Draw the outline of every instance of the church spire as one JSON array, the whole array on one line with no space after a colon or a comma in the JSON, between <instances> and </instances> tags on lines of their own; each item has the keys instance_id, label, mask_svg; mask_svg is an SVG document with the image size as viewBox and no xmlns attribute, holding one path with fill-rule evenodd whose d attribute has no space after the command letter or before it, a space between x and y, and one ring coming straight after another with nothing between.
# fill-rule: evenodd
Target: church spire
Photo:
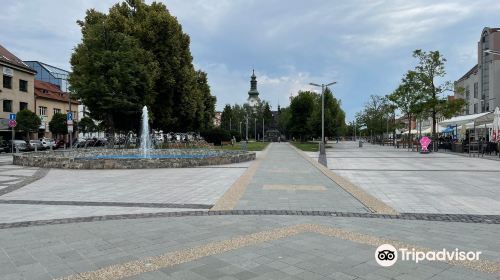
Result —
<instances>
[{"instance_id":1,"label":"church spire","mask_svg":"<svg viewBox=\"0 0 500 280\"><path fill-rule=\"evenodd\" d=\"M248 92L248 101L251 106L255 106L258 102L259 100L259 96L258 98L259 93L257 89L257 81L254 69L253 68L250 84L250 89Z\"/></svg>"}]
</instances>

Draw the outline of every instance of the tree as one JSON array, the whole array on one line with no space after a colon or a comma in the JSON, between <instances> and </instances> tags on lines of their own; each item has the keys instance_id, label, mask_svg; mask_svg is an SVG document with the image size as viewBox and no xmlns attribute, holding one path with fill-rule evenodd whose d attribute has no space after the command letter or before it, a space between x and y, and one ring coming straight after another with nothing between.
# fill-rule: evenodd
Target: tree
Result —
<instances>
[{"instance_id":1,"label":"tree","mask_svg":"<svg viewBox=\"0 0 500 280\"><path fill-rule=\"evenodd\" d=\"M88 11L84 22L78 22L82 28L83 41L75 50L72 60L73 68L82 68L74 73L71 83L79 96L88 93L88 97L82 100L92 103L88 105L94 119L105 121L109 127L129 130L131 126L138 128L140 109L143 105L149 105L153 127L171 131L188 131L211 127L215 108L215 97L211 95L206 73L202 71L195 71L189 46L190 42L189 36L183 32L182 27L174 16L170 14L166 6L157 2L147 4L140 0L128 0L110 7L108 14L99 13L93 10ZM107 64L108 60L115 62L117 64ZM105 98L99 101L103 93ZM92 107L96 107L97 111L93 111ZM119 73L124 69L126 73ZM103 58L109 59L101 62ZM94 97L90 97L92 91Z\"/></svg>"},{"instance_id":2,"label":"tree","mask_svg":"<svg viewBox=\"0 0 500 280\"><path fill-rule=\"evenodd\" d=\"M421 84L418 78L418 74L414 71L408 71L405 76L402 80L402 82L394 92L388 96L388 99L393 102L400 111L407 117L408 121L408 126L409 138L411 138L411 121L413 116L422 112L422 95Z\"/></svg>"},{"instance_id":3,"label":"tree","mask_svg":"<svg viewBox=\"0 0 500 280\"><path fill-rule=\"evenodd\" d=\"M78 124L78 130L85 134L86 133L96 132L97 130L97 126L92 119L88 117L83 117Z\"/></svg>"},{"instance_id":4,"label":"tree","mask_svg":"<svg viewBox=\"0 0 500 280\"><path fill-rule=\"evenodd\" d=\"M156 94L153 89L154 82L158 72L158 66L151 52L142 49L137 39L116 30L114 18L93 10L89 10L84 21L79 22L82 29L82 42L76 48L70 60L74 70L70 75L71 88L89 109L92 118L103 120L107 127L107 133L113 133L115 128L122 130L138 129L141 109L144 105L152 106Z\"/></svg>"},{"instance_id":5,"label":"tree","mask_svg":"<svg viewBox=\"0 0 500 280\"><path fill-rule=\"evenodd\" d=\"M299 137L301 141L305 141L309 137L311 136L313 130L310 124L310 118L314 111L316 94L314 92L306 91L300 91L298 95L293 98L290 105L290 110L291 116L289 125L290 131L293 136Z\"/></svg>"},{"instance_id":6,"label":"tree","mask_svg":"<svg viewBox=\"0 0 500 280\"><path fill-rule=\"evenodd\" d=\"M57 113L55 114L54 114L50 122L49 123L49 130L54 134L57 136L59 135L63 135L68 134L68 132L66 120L66 114Z\"/></svg>"},{"instance_id":7,"label":"tree","mask_svg":"<svg viewBox=\"0 0 500 280\"><path fill-rule=\"evenodd\" d=\"M436 120L438 115L446 116L446 115L450 116L460 112L463 108L464 103L460 101L449 101L441 94L452 90L452 83L448 81L436 85L435 80L444 77L446 73L445 66L446 59L441 55L439 51L432 51L426 52L418 49L413 52L413 57L417 58L419 62L415 68L416 76L420 83L423 102L423 110L429 112L432 119L432 133L434 140L436 137Z\"/></svg>"},{"instance_id":8,"label":"tree","mask_svg":"<svg viewBox=\"0 0 500 280\"><path fill-rule=\"evenodd\" d=\"M198 127L202 129L208 128L212 126L215 113L216 97L211 95L210 88L208 81L207 74L199 69L196 73L197 85L197 89L201 97L199 106L198 111L199 116L200 114L200 119L198 120L198 124L196 123L193 124L194 127Z\"/></svg>"},{"instance_id":9,"label":"tree","mask_svg":"<svg viewBox=\"0 0 500 280\"><path fill-rule=\"evenodd\" d=\"M17 113L16 119L17 123L16 128L15 126L16 131L24 131L26 134L27 139L29 139L29 133L32 132L37 132L40 126L41 122L40 118L33 112L27 109L23 109Z\"/></svg>"},{"instance_id":10,"label":"tree","mask_svg":"<svg viewBox=\"0 0 500 280\"><path fill-rule=\"evenodd\" d=\"M325 95L325 137L338 137L344 134L345 130L345 114L341 107L341 102L334 97L330 89L326 88L324 93ZM310 125L313 130L314 137L320 137L321 135L322 122L321 119L322 110L321 105L322 107L321 94L315 94L315 103L314 110L310 118Z\"/></svg>"},{"instance_id":11,"label":"tree","mask_svg":"<svg viewBox=\"0 0 500 280\"><path fill-rule=\"evenodd\" d=\"M232 131L234 127L234 123L233 122L237 120L235 118L233 121L233 111L230 104L226 104L221 114L221 128L231 131Z\"/></svg>"}]
</instances>

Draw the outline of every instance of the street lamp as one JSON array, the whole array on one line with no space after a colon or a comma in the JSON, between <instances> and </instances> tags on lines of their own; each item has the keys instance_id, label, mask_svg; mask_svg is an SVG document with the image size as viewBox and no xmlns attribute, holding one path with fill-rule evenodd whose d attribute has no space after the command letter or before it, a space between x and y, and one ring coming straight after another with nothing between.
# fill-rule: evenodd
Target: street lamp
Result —
<instances>
[{"instance_id":1,"label":"street lamp","mask_svg":"<svg viewBox=\"0 0 500 280\"><path fill-rule=\"evenodd\" d=\"M256 143L257 141L257 133L256 124L257 118L254 118L254 136Z\"/></svg>"},{"instance_id":2,"label":"street lamp","mask_svg":"<svg viewBox=\"0 0 500 280\"><path fill-rule=\"evenodd\" d=\"M324 125L324 95L325 87L327 87L337 83L338 82L331 82L331 83L324 85L326 84L321 84L321 85L313 83L309 83L309 85L320 87L322 88L322 135L320 145L320 155L325 155L325 144Z\"/></svg>"},{"instance_id":3,"label":"street lamp","mask_svg":"<svg viewBox=\"0 0 500 280\"><path fill-rule=\"evenodd\" d=\"M248 114L246 117L246 140L248 143Z\"/></svg>"}]
</instances>

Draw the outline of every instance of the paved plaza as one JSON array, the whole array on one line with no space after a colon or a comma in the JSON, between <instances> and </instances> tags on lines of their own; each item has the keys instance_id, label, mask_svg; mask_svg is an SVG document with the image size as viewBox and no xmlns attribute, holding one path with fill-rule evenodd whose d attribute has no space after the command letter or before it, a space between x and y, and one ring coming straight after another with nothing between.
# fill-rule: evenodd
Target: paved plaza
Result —
<instances>
[{"instance_id":1,"label":"paved plaza","mask_svg":"<svg viewBox=\"0 0 500 280\"><path fill-rule=\"evenodd\" d=\"M489 160L475 157L466 157L442 152L427 154L412 152L402 148L396 149L390 146L382 146L365 143L363 148L358 148L358 143L351 142L331 143L332 148L327 150L327 160L328 168L362 188L401 213L432 213L477 214L500 214L500 161ZM317 153L308 153L312 157L317 158Z\"/></svg>"},{"instance_id":2,"label":"paved plaza","mask_svg":"<svg viewBox=\"0 0 500 280\"><path fill-rule=\"evenodd\" d=\"M304 153L285 143L274 143L258 154L256 161L230 165L173 169L118 170L70 170L26 168L12 165L10 156L0 156L0 279L329 279L500 279L500 229L499 190L493 182L500 180L500 162L440 153L425 155L392 148L368 145L360 149L353 143L334 143L327 152L328 170L317 163L317 153ZM375 262L375 249L384 242L399 248L413 248L424 251L443 250L481 251L480 261L425 261L418 263L399 260L392 267L382 267Z\"/></svg>"}]
</instances>

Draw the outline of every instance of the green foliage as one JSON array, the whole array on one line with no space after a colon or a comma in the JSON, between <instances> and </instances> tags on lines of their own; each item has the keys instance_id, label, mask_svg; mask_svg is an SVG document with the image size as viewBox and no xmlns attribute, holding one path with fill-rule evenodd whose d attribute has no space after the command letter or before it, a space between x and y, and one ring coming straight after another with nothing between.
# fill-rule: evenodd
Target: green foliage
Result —
<instances>
[{"instance_id":1,"label":"green foliage","mask_svg":"<svg viewBox=\"0 0 500 280\"><path fill-rule=\"evenodd\" d=\"M308 91L300 91L298 95L293 98L289 107L281 110L278 119L278 126L280 130L289 136L297 138L304 141L312 137L321 137L321 121L322 107L321 94ZM341 102L334 97L330 89L326 88L325 91L325 137L337 137L345 134L346 130L345 121L345 114L341 107Z\"/></svg>"},{"instance_id":2,"label":"green foliage","mask_svg":"<svg viewBox=\"0 0 500 280\"><path fill-rule=\"evenodd\" d=\"M237 142L240 142L242 138L241 133L240 135L239 131L231 130L233 131L230 131L231 138L235 137L233 138L235 138Z\"/></svg>"},{"instance_id":3,"label":"green foliage","mask_svg":"<svg viewBox=\"0 0 500 280\"><path fill-rule=\"evenodd\" d=\"M88 117L83 117L78 124L78 130L83 133L87 133L96 132L98 128L97 126L92 119Z\"/></svg>"},{"instance_id":4,"label":"green foliage","mask_svg":"<svg viewBox=\"0 0 500 280\"><path fill-rule=\"evenodd\" d=\"M232 107L228 103L224 108L221 115L221 128L229 130L235 131L239 131L241 125L242 137L246 136L246 121L248 117L248 133L249 138L254 138L256 131L258 136L262 137L262 125L266 131L270 127L272 120L272 114L270 104L266 101L259 101L254 107L250 107L247 103L242 106L236 104ZM264 119L264 124L261 123Z\"/></svg>"},{"instance_id":5,"label":"green foliage","mask_svg":"<svg viewBox=\"0 0 500 280\"><path fill-rule=\"evenodd\" d=\"M54 114L50 122L49 123L49 129L53 134L57 135L68 134L68 132L66 120L66 114L57 113L55 114Z\"/></svg>"},{"instance_id":6,"label":"green foliage","mask_svg":"<svg viewBox=\"0 0 500 280\"><path fill-rule=\"evenodd\" d=\"M265 149L269 144L269 142L250 142L246 143L246 150L249 151L261 151ZM242 143L235 143L235 145L225 145L221 147L222 149L227 150L241 150L242 148Z\"/></svg>"},{"instance_id":7,"label":"green foliage","mask_svg":"<svg viewBox=\"0 0 500 280\"><path fill-rule=\"evenodd\" d=\"M24 131L29 138L29 132L37 132L40 126L41 122L40 118L33 112L27 109L25 109L18 112L16 118L17 124L15 128L16 131Z\"/></svg>"},{"instance_id":8,"label":"green foliage","mask_svg":"<svg viewBox=\"0 0 500 280\"><path fill-rule=\"evenodd\" d=\"M206 73L194 69L189 47L190 41L189 36L183 32L181 26L175 17L171 15L164 4L155 2L149 4L136 0L129 0L110 7L108 14L101 13L94 10L88 10L84 21L79 22L83 34L82 42L76 47L71 59L73 71L70 77L71 88L89 108L92 118L103 121L107 131L115 129L124 130L138 130L142 105L147 105L150 109L153 127L171 131L185 131L203 129L211 126L215 108L215 97L211 95Z\"/></svg>"},{"instance_id":9,"label":"green foliage","mask_svg":"<svg viewBox=\"0 0 500 280\"><path fill-rule=\"evenodd\" d=\"M341 107L341 102L335 98L329 88L325 88L325 137L338 137L344 134L346 129L345 122L345 114ZM311 127L313 132L313 137L321 137L321 95L316 95L315 100L315 104L313 113L309 121Z\"/></svg>"},{"instance_id":10,"label":"green foliage","mask_svg":"<svg viewBox=\"0 0 500 280\"><path fill-rule=\"evenodd\" d=\"M386 132L394 130L394 124L393 120L395 107L391 102L391 97L381 96L375 95L371 95L369 101L365 105L363 111L356 114L356 124L359 129L359 126L365 127L364 130L361 130L359 135L381 135Z\"/></svg>"},{"instance_id":11,"label":"green foliage","mask_svg":"<svg viewBox=\"0 0 500 280\"><path fill-rule=\"evenodd\" d=\"M415 68L416 76L420 84L420 90L422 98L422 110L424 114L429 114L432 118L432 131L436 132L436 120L439 115L446 116L452 116L463 110L464 103L460 101L450 101L441 94L452 90L452 84L449 80L440 84L435 84L436 79L444 77L446 73L445 66L446 59L441 55L439 51L432 51L426 52L418 49L413 52L413 57L417 58L419 62Z\"/></svg>"},{"instance_id":12,"label":"green foliage","mask_svg":"<svg viewBox=\"0 0 500 280\"><path fill-rule=\"evenodd\" d=\"M222 140L223 141L230 141L231 139L231 135L228 131L221 128L211 128L203 130L200 134L208 143L212 143L215 145L221 145Z\"/></svg>"},{"instance_id":13,"label":"green foliage","mask_svg":"<svg viewBox=\"0 0 500 280\"><path fill-rule=\"evenodd\" d=\"M317 94L313 92L307 91L301 91L297 96L292 99L290 106L290 110L291 116L290 120L289 127L290 132L293 136L298 137L303 141L312 135L313 129L312 130L310 119L315 109L315 103L317 103Z\"/></svg>"}]
</instances>

